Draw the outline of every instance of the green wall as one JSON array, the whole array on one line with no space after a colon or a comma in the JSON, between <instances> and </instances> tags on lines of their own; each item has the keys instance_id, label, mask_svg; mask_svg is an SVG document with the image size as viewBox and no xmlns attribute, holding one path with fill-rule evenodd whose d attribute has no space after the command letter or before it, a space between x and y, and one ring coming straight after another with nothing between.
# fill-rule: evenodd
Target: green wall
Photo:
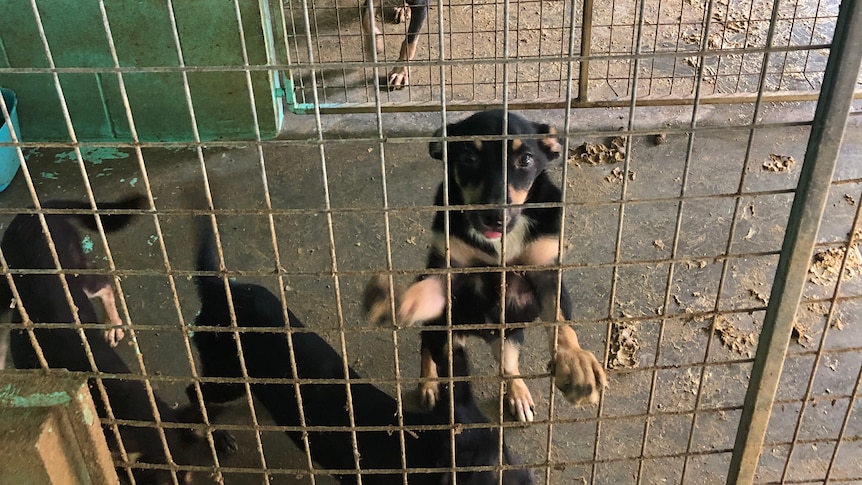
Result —
<instances>
[{"instance_id":1,"label":"green wall","mask_svg":"<svg viewBox=\"0 0 862 485\"><path fill-rule=\"evenodd\" d=\"M172 33L166 0L105 0L107 14L121 67L162 68L160 72L123 73L123 77L139 138L143 141L193 141L192 124L180 71L172 70L180 65ZM36 0L55 66L59 68L79 68L84 72L60 73L59 79L77 137L81 141L132 141L116 73L110 71L113 65L101 14L96 1L66 0ZM0 0L0 85L14 90L18 97L22 140L28 141L68 141L69 137L53 75L49 72L30 73L12 72L5 68L48 68L49 64L29 0ZM174 0L173 5L186 67L242 66L242 50L233 0ZM254 139L254 127L245 71L211 71L207 72L188 72L188 81L201 139ZM267 65L267 36L271 35L261 19L268 18L267 0L240 0L245 38L250 65ZM274 72L264 70L251 72L255 101L262 138L277 135L280 112L271 81Z\"/></svg>"}]
</instances>

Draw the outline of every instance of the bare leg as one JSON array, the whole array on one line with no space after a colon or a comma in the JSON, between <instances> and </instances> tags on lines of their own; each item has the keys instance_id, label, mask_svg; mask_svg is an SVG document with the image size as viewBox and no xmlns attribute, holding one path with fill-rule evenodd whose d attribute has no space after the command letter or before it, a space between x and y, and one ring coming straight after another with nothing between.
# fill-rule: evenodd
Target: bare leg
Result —
<instances>
[{"instance_id":1,"label":"bare leg","mask_svg":"<svg viewBox=\"0 0 862 485\"><path fill-rule=\"evenodd\" d=\"M109 343L111 347L116 347L120 341L124 336L123 328L119 328L123 323L116 306L116 301L114 291L110 285L106 285L94 293L87 293L88 298L93 299L98 299L101 303L105 312L107 322L117 328L110 328L104 332L105 341Z\"/></svg>"},{"instance_id":2,"label":"bare leg","mask_svg":"<svg viewBox=\"0 0 862 485\"><path fill-rule=\"evenodd\" d=\"M383 36L376 23L374 11L374 5L373 0L367 0L362 16L361 21L362 29L366 36L366 40L369 51L373 50L379 54L382 54L384 49L383 40Z\"/></svg>"}]
</instances>

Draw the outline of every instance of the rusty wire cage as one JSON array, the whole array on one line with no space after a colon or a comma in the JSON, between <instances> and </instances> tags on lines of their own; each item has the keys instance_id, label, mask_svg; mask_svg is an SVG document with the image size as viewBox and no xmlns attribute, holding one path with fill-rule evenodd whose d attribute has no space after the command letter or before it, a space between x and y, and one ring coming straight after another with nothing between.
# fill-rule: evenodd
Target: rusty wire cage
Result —
<instances>
[{"instance_id":1,"label":"rusty wire cage","mask_svg":"<svg viewBox=\"0 0 862 485\"><path fill-rule=\"evenodd\" d=\"M837 16L836 2L789 2L777 4L757 1L600 2L522 1L510 2L451 2L440 8L436 22L433 17L419 44L426 48L413 64L411 87L398 92L375 90L376 79L371 69L361 69L372 56L363 41L359 20L362 6L317 1L307 9L312 36L305 35L302 5L286 5L287 85L295 88L290 97L297 111L307 110L314 101L307 66L318 66L316 99L323 111L355 111L373 107L378 96L383 110L432 109L444 98L451 109L468 109L507 102L514 106L551 108L565 106L568 86L572 87L571 106L601 106L626 105L634 93L641 105L691 103L696 94L701 103L752 101L759 95L771 100L814 100L822 82L830 36ZM384 22L385 49L377 59L393 62L406 27ZM769 64L763 68L764 52L771 51ZM377 17L392 18L386 10ZM636 93L631 79L638 77Z\"/></svg>"},{"instance_id":2,"label":"rusty wire cage","mask_svg":"<svg viewBox=\"0 0 862 485\"><path fill-rule=\"evenodd\" d=\"M194 289L193 217L215 215L226 281L255 282L268 288L363 376L361 380L389 392L400 409L416 409L419 328L377 327L366 321L360 304L366 280L382 273L403 284L423 273L436 186L445 176L444 167L424 154L435 128L466 116L456 111L502 106L559 128L565 159L548 170L564 190L561 273L575 300L574 324L584 347L596 353L611 381L597 408L574 408L551 385L541 322L529 327L521 368L538 406L534 423L513 423L499 394L506 381L485 345L470 345L474 391L494 430L504 434L521 467L532 471L537 483L850 483L862 481L859 387L862 382L859 229L861 190L859 105L847 114L859 84L861 10L855 2L809 1L562 2L497 0L432 4L408 89L388 92L376 79L392 67L405 28L384 23L386 49L374 63L363 49L360 2L314 1L280 3L206 2L208 16L177 2L142 1L140 10L105 0L95 3L81 38L54 31L69 23L62 2L32 0L1 12L0 21L34 27L27 43L0 28L0 84L19 91L20 132L0 144L22 166L16 180L0 195L2 226L34 204L53 199L108 201L132 192L147 194L149 207L121 233L83 232L82 247L95 271L112 277L127 335L117 350L147 389L173 405L186 403L185 386L227 380L201 377L192 339L199 301ZM283 432L306 428L277 426L245 386L245 399L216 421L192 426L200 431L231 430L242 451L220 458L210 443L197 463L162 463L163 468L194 471L200 483L337 483L333 475L364 476L361 456L352 470L324 470ZM178 425L107 418L101 420L114 437L117 424L163 428ZM138 464L121 455L116 463L124 482ZM10 284L28 269L10 269L3 258L3 279ZM415 430L396 425L378 429L408 439ZM388 470L395 483L410 483L404 468ZM27 95L33 85L48 93L48 101ZM97 380L117 377L95 370L82 374ZM3 331L30 331L4 319ZM4 97L2 114L8 128L11 112ZM95 322L57 322L77 329ZM294 386L293 375L271 383Z\"/></svg>"}]
</instances>

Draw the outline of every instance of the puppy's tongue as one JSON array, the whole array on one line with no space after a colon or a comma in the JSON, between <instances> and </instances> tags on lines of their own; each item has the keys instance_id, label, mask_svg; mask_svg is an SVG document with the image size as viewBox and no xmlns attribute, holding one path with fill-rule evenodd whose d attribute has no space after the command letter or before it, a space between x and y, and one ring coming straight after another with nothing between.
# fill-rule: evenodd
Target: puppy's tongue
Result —
<instances>
[{"instance_id":1,"label":"puppy's tongue","mask_svg":"<svg viewBox=\"0 0 862 485\"><path fill-rule=\"evenodd\" d=\"M502 232L489 230L484 232L485 237L492 240L499 239L502 237Z\"/></svg>"}]
</instances>

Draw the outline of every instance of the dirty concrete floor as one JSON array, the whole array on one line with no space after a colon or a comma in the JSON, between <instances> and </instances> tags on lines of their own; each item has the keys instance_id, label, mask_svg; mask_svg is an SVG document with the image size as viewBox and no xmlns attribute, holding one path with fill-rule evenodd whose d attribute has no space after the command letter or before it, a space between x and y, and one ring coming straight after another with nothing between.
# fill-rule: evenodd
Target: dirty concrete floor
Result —
<instances>
[{"instance_id":1,"label":"dirty concrete floor","mask_svg":"<svg viewBox=\"0 0 862 485\"><path fill-rule=\"evenodd\" d=\"M631 139L624 205L619 203L623 186L612 173L621 163L592 165L572 160L566 165L565 279L572 291L581 345L594 351L606 365L619 359L614 325L623 323L637 343L623 368L609 371L610 383L599 408L577 409L557 396L550 447L548 451L550 381L546 375L547 353L543 330L529 328L521 365L537 404L538 424L508 427L505 435L514 453L543 480L548 469L551 483L724 483L755 344L748 336L759 332L784 229L809 130L806 126L757 129L746 164L747 129L737 128L751 119L752 106L702 106L697 126L718 128L695 134L688 163L689 137L677 131L690 121L691 107L636 109L633 127L645 133ZM273 218L288 307L338 348L338 327L345 325L347 360L361 375L394 380L385 390L395 395L393 330L374 327L362 318L359 297L370 272L386 270L382 178L386 179L392 259L395 270L420 270L424 264L435 188L442 176L442 165L426 155L426 140L407 138L427 136L440 124L439 114L383 114L384 131L390 138L382 145L367 138L377 130L373 115L323 116L326 179L317 145L292 143L206 148L202 152L216 208L262 212L218 216L228 270L248 273L238 278L277 290L276 259L264 203L267 192L274 209L285 210ZM144 217L108 239L113 259L119 270L151 270L162 275L124 275L122 287L130 323L161 326L160 330L137 332L148 373L155 376L191 377L181 324L193 321L199 305L189 277L176 276L178 308L173 299L162 243L173 271L193 270L191 217L176 210L191 207L189 195L203 189L202 167L194 149L144 148L145 175L132 150L85 148L83 168L65 149L34 149L27 152L28 169L40 199L86 197L80 170L84 169L98 201L151 187L163 240L158 237L154 218ZM802 426L786 479L815 481L824 476L860 367L860 353L840 351L862 345L862 320L858 297L837 302L840 327L822 317L830 302L802 304L799 319L808 322L806 337L793 340L758 480L780 479L819 340L826 330L825 361L819 366ZM850 119L833 187L818 239L825 244L846 241L862 191L862 116ZM279 469L271 483L310 483L303 455L281 432L261 433L267 469ZM570 147L606 141L627 123L628 109L574 110ZM500 409L496 365L484 343L470 342L478 399L493 422L512 419ZM405 406L417 409L418 330L406 328L395 333ZM861 435L858 405L833 468L833 477L862 477L858 440ZM766 105L761 118L766 122L811 120L813 104ZM253 432L236 432L243 451L222 461L224 466L260 468ZM25 207L32 202L22 173L0 197L3 208ZM314 138L313 117L291 117L283 140ZM183 383L154 380L154 386L169 402L184 403ZM248 409L239 401L221 422L250 424ZM773 154L795 158L787 171L772 172L763 168ZM528 111L524 116L562 126L564 112ZM808 285L805 298L830 298L829 281ZM224 483L261 483L260 474L227 474ZM105 253L97 235L92 235L94 266L106 267ZM843 297L862 295L858 275L843 286ZM718 309L723 333L710 336L708 330ZM668 130L666 143L655 146L650 130ZM136 370L130 338L119 349ZM324 207L332 206L333 252ZM549 171L558 182L563 177L563 163L555 163ZM332 269L331 252L336 255L338 295ZM272 424L262 408L257 408L262 424ZM615 247L622 209L620 247ZM12 217L3 214L1 230ZM315 483L336 483L326 476Z\"/></svg>"}]
</instances>

